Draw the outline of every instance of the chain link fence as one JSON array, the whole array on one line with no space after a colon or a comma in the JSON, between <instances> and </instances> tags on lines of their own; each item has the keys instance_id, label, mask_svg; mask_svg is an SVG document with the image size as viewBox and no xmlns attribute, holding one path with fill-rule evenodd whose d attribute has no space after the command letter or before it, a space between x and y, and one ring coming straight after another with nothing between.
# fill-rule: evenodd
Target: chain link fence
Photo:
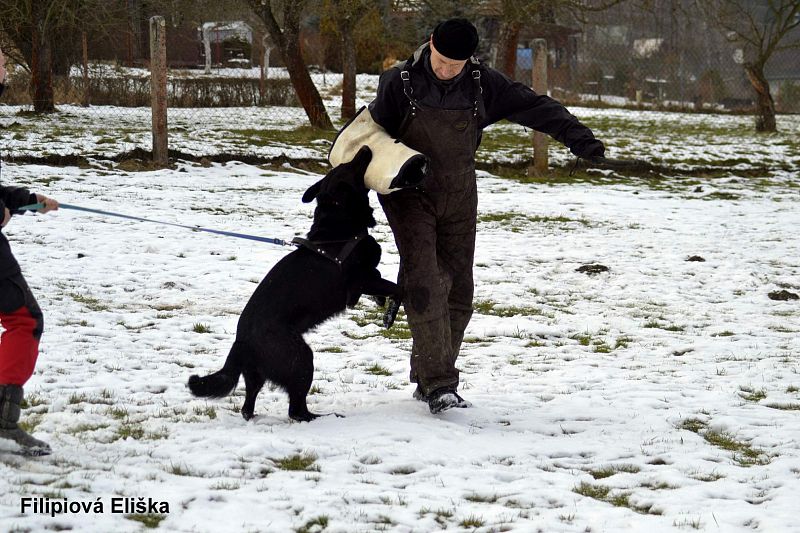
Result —
<instances>
[{"instance_id":1,"label":"chain link fence","mask_svg":"<svg viewBox=\"0 0 800 533\"><path fill-rule=\"evenodd\" d=\"M741 55L709 22L688 11L667 8L675 2L662 2L664 9L638 10L627 4L588 15L586 22L524 26L520 31L515 79L531 84L531 45L535 38L546 38L549 52L548 76L551 95L569 105L624 106L639 109L677 109L689 111L752 111L754 96L741 64ZM236 12L226 21L213 21L196 26L167 19L168 94L170 150L191 156L250 155L258 157L323 158L328 149L324 138L310 149L291 145L281 132L295 131L308 124L306 111L301 107L278 52L259 25L251 20L235 20ZM9 85L0 112L5 129L3 152L5 157L33 157L45 154L115 157L138 150L152 150L151 131L148 17L142 13L99 37L84 36L82 60L62 73L55 72L53 84L57 115L34 116L31 112L30 75L19 66L10 65ZM800 49L778 52L767 65L767 73L779 113L800 113ZM304 42L313 80L335 125L340 123L342 75L325 69L325 54L315 50L324 44L314 36L320 31L312 22L304 26ZM497 63L499 21L490 17L477 21L482 34L480 55L490 66ZM358 74L356 109L374 98L379 72ZM424 37L430 29L419 26L418 35Z\"/></svg>"}]
</instances>

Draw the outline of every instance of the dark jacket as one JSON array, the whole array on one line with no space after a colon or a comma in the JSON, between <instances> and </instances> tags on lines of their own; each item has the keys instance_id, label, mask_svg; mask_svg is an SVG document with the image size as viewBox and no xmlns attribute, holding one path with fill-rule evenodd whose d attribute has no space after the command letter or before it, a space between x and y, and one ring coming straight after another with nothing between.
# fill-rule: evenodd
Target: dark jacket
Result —
<instances>
[{"instance_id":1,"label":"dark jacket","mask_svg":"<svg viewBox=\"0 0 800 533\"><path fill-rule=\"evenodd\" d=\"M586 158L603 155L604 149L602 142L596 139L590 129L585 126L560 103L546 95L538 95L528 87L491 68L468 61L464 70L454 80L442 81L437 79L430 66L430 47L426 43L416 51L410 60L412 64L409 70L413 96L421 105L449 109L468 109L473 107L475 90L472 69L479 69L485 112L479 123L479 130L504 119L547 134L568 147L575 155ZM395 137L399 137L401 124L410 104L404 92L400 73L407 63L401 63L386 71L380 76L377 96L369 107L374 120Z\"/></svg>"},{"instance_id":2,"label":"dark jacket","mask_svg":"<svg viewBox=\"0 0 800 533\"><path fill-rule=\"evenodd\" d=\"M4 213L4 208L8 208L12 213L19 207L37 202L36 196L26 189L21 187L2 186L0 183L0 220ZM0 279L7 278L20 272L20 268L16 260L12 254L9 243L0 228Z\"/></svg>"}]
</instances>

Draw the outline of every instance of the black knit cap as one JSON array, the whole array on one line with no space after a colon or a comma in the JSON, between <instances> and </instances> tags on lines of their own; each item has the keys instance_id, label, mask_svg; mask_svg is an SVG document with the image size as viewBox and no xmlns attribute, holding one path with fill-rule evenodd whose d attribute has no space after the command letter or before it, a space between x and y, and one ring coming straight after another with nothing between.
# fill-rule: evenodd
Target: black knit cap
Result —
<instances>
[{"instance_id":1,"label":"black knit cap","mask_svg":"<svg viewBox=\"0 0 800 533\"><path fill-rule=\"evenodd\" d=\"M474 25L466 19L460 18L454 18L441 22L435 27L432 38L434 47L439 53L448 58L454 60L467 60L472 56L477 48L478 42L478 33Z\"/></svg>"}]
</instances>

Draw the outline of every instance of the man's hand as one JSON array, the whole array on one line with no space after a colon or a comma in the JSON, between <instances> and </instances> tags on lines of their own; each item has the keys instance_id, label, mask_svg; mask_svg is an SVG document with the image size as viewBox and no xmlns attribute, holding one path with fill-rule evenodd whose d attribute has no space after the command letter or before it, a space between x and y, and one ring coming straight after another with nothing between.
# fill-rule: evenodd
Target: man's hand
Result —
<instances>
[{"instance_id":1,"label":"man's hand","mask_svg":"<svg viewBox=\"0 0 800 533\"><path fill-rule=\"evenodd\" d=\"M5 227L9 221L11 217L11 213L10 213L9 209L4 207L3 217L2 218L2 222L0 225L0 227Z\"/></svg>"},{"instance_id":2,"label":"man's hand","mask_svg":"<svg viewBox=\"0 0 800 533\"><path fill-rule=\"evenodd\" d=\"M37 200L39 203L43 203L44 207L36 211L42 214L59 209L59 204L57 200L52 199L40 194L36 194Z\"/></svg>"}]
</instances>

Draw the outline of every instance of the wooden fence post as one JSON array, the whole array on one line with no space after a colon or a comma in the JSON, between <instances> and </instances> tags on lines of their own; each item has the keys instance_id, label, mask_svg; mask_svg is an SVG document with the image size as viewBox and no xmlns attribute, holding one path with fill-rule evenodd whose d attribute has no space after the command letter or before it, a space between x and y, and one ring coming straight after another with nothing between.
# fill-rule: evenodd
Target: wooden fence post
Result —
<instances>
[{"instance_id":1,"label":"wooden fence post","mask_svg":"<svg viewBox=\"0 0 800 533\"><path fill-rule=\"evenodd\" d=\"M84 30L82 33L82 56L83 92L81 102L82 107L88 107L90 103L90 90L89 83L88 60L88 49L87 34Z\"/></svg>"},{"instance_id":2,"label":"wooden fence post","mask_svg":"<svg viewBox=\"0 0 800 533\"><path fill-rule=\"evenodd\" d=\"M154 16L149 20L150 44L151 92L153 163L158 166L166 166L168 162L167 100L167 72L165 22L164 17Z\"/></svg>"},{"instance_id":3,"label":"wooden fence post","mask_svg":"<svg viewBox=\"0 0 800 533\"><path fill-rule=\"evenodd\" d=\"M538 94L543 95L547 95L548 90L547 65L548 52L546 40L542 39L535 39L533 43L532 72L532 88ZM548 138L546 134L536 131L533 134L533 165L529 170L529 175L538 176L546 175L548 171Z\"/></svg>"}]
</instances>

